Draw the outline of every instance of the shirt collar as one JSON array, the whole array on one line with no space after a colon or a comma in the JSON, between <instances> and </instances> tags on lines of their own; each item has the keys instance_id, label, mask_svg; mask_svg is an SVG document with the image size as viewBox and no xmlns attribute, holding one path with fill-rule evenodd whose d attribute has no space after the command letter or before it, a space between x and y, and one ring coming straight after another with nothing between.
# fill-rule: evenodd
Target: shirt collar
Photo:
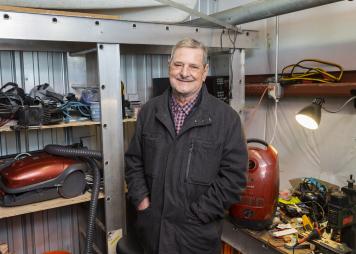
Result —
<instances>
[{"instance_id":1,"label":"shirt collar","mask_svg":"<svg viewBox=\"0 0 356 254\"><path fill-rule=\"evenodd\" d=\"M172 94L171 99L171 103L172 111L175 112L179 111L180 110L184 112L186 116L187 115L188 115L192 109L195 105L199 97L199 94L201 93L197 93L197 95L185 104L184 105L180 105L177 101L175 97Z\"/></svg>"}]
</instances>

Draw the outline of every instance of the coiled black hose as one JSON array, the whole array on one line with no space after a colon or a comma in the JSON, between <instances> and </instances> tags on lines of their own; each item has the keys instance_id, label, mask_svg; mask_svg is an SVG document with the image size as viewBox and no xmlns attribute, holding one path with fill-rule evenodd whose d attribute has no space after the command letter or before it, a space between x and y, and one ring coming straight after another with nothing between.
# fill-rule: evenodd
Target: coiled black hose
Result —
<instances>
[{"instance_id":1,"label":"coiled black hose","mask_svg":"<svg viewBox=\"0 0 356 254\"><path fill-rule=\"evenodd\" d=\"M98 167L96 163L92 158L98 159L102 159L102 155L100 152L81 148L74 148L58 145L46 145L44 151L51 154L68 157L80 157L87 161L89 165L92 170L93 176L93 185L88 218L86 234L85 254L91 254L92 252L94 231L95 227L95 221L98 201L100 182L100 172Z\"/></svg>"},{"instance_id":2,"label":"coiled black hose","mask_svg":"<svg viewBox=\"0 0 356 254\"><path fill-rule=\"evenodd\" d=\"M98 167L94 159L90 158L86 158L87 161L93 171L93 185L91 198L89 210L88 222L87 226L86 235L85 254L91 254L92 252L93 241L94 235L95 225L95 221L97 208L99 192L100 184L100 172Z\"/></svg>"},{"instance_id":3,"label":"coiled black hose","mask_svg":"<svg viewBox=\"0 0 356 254\"><path fill-rule=\"evenodd\" d=\"M89 157L100 160L102 159L102 155L101 152L86 149L82 148L74 148L58 145L46 145L44 149L47 152L51 154L62 156L71 157L80 157L87 158Z\"/></svg>"}]
</instances>

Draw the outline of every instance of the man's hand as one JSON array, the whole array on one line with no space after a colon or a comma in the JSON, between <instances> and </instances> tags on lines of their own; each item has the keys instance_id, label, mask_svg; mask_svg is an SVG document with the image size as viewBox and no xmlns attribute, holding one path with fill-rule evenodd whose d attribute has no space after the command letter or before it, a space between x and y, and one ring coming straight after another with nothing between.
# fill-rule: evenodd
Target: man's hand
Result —
<instances>
[{"instance_id":1,"label":"man's hand","mask_svg":"<svg viewBox=\"0 0 356 254\"><path fill-rule=\"evenodd\" d=\"M140 203L137 207L138 212L139 211L142 211L146 209L150 206L150 201L148 197L145 197Z\"/></svg>"}]
</instances>

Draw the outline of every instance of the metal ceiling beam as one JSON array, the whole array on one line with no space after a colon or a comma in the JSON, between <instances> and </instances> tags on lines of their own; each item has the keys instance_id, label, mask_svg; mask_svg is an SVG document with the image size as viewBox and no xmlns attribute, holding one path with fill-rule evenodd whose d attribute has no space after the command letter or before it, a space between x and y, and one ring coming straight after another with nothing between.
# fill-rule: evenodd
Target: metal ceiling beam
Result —
<instances>
[{"instance_id":1,"label":"metal ceiling beam","mask_svg":"<svg viewBox=\"0 0 356 254\"><path fill-rule=\"evenodd\" d=\"M336 2L342 1L344 0L258 0L253 2L210 15L212 17L221 21L234 25L238 25L271 17L285 14L306 9L320 6ZM209 26L212 24L201 18L190 21L184 22L185 25L200 26L204 27Z\"/></svg>"},{"instance_id":2,"label":"metal ceiling beam","mask_svg":"<svg viewBox=\"0 0 356 254\"><path fill-rule=\"evenodd\" d=\"M237 31L237 28L234 26L226 22L220 20L212 16L207 15L203 13L187 7L187 6L184 5L171 0L154 0L161 3L183 11L189 13L190 15L194 15L202 19L211 24L217 25L223 28L231 29Z\"/></svg>"},{"instance_id":3,"label":"metal ceiling beam","mask_svg":"<svg viewBox=\"0 0 356 254\"><path fill-rule=\"evenodd\" d=\"M78 46L83 45L78 43L110 43L131 44L158 45L169 46L173 45L182 38L189 37L196 39L204 43L207 47L228 48L236 47L243 48L252 48L257 47L258 33L253 31L243 31L236 35L236 41L235 45L230 40L227 33L223 34L221 29L200 28L178 25L170 25L114 20L105 20L82 17L74 17L44 14L21 13L13 11L0 11L0 48L5 47L10 43L13 47L14 40L24 46L32 42L35 46L35 41L47 42L60 48L60 42L67 44L73 42ZM92 45L86 45L83 50L94 47ZM76 47L75 51L82 50Z\"/></svg>"}]
</instances>

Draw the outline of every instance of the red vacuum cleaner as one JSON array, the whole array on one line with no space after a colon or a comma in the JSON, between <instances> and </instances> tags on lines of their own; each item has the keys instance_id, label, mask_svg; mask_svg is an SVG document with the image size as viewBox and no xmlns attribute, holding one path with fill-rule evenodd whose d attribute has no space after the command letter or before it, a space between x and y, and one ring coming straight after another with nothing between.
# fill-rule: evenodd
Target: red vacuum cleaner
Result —
<instances>
[{"instance_id":1,"label":"red vacuum cleaner","mask_svg":"<svg viewBox=\"0 0 356 254\"><path fill-rule=\"evenodd\" d=\"M85 244L85 254L91 254L93 249L96 213L101 180L100 170L98 164L102 160L102 156L101 152L90 150L83 148L81 143L79 147L76 145L69 146L53 145L47 145L42 152L34 154L28 154L29 157L16 156L13 160L5 160L2 166L0 164L0 205L5 206L14 206L32 203L46 200L58 197L70 198L81 194L85 191L87 183L84 175L89 172L92 176L91 199L89 207L88 219Z\"/></svg>"},{"instance_id":2,"label":"red vacuum cleaner","mask_svg":"<svg viewBox=\"0 0 356 254\"><path fill-rule=\"evenodd\" d=\"M77 159L53 155L43 152L39 153L13 160L14 161L0 170L0 205L5 206L17 206L47 200L59 197L70 198L77 196L83 193L86 187L85 172L89 171L86 163Z\"/></svg>"},{"instance_id":3,"label":"red vacuum cleaner","mask_svg":"<svg viewBox=\"0 0 356 254\"><path fill-rule=\"evenodd\" d=\"M276 149L264 141L259 139L247 139L248 146L249 162L247 185L241 196L240 202L231 206L230 211L230 216L233 223L239 226L245 227L256 230L261 230L270 226L272 222L277 206L279 191L279 172L278 155ZM249 145L252 143L257 143L264 148Z\"/></svg>"}]
</instances>

